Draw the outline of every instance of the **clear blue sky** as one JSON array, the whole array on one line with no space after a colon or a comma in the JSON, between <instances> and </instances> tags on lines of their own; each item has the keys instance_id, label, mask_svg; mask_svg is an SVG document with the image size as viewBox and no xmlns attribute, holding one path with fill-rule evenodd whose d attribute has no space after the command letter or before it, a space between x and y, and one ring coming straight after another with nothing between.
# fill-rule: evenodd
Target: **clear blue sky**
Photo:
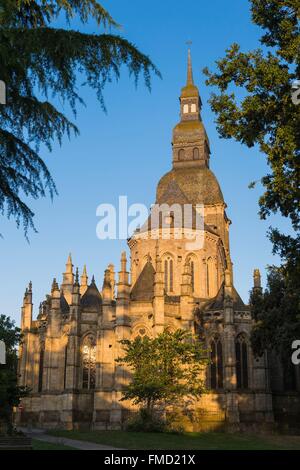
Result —
<instances>
[{"instance_id":1,"label":"clear blue sky","mask_svg":"<svg viewBox=\"0 0 300 470\"><path fill-rule=\"evenodd\" d=\"M211 90L205 87L202 71L204 66L214 67L214 61L224 55L224 49L233 42L239 42L244 50L257 47L260 31L250 21L249 3L238 0L212 0L208 2L193 0L186 2L171 0L129 0L104 0L103 4L123 27L122 34L150 56L162 73L164 79L153 78L152 93L148 92L141 81L136 90L125 69L118 84L114 82L106 86L105 95L108 114L103 113L93 93L85 88L81 91L88 107L79 109L77 120L81 133L79 137L70 141L65 140L62 147L55 146L52 155L43 150L43 155L57 184L59 195L51 204L51 200L29 201L36 215L35 220L38 233L30 233L30 245L26 242L22 230L17 230L14 221L1 220L1 232L4 238L0 242L1 257L0 284L0 312L14 317L18 324L24 290L29 280L33 281L33 296L36 315L39 303L49 291L54 275L60 283L68 253L72 251L73 263L81 269L86 262L89 276L94 274L98 285L102 286L103 272L109 262L113 262L118 270L121 251L126 248L126 241L101 241L96 238L96 207L101 203L116 203L119 195L127 195L130 203L140 202L149 206L155 199L156 185L160 177L171 168L171 130L178 120L179 109L178 98L186 77L186 41L191 38L194 78L199 88L203 103L202 115L211 143L211 167L220 182L232 224L230 234L235 286L246 302L252 282L253 268L260 267L265 281L265 266L277 262L271 254L271 245L266 236L266 230L271 223L285 229L289 225L278 217L262 222L259 218L257 201L262 189L248 190L249 181L259 179L267 170L264 157L255 150L250 150L233 141L220 140L215 129L214 117L207 102ZM96 32L96 25L86 25L82 31Z\"/></svg>"}]
</instances>

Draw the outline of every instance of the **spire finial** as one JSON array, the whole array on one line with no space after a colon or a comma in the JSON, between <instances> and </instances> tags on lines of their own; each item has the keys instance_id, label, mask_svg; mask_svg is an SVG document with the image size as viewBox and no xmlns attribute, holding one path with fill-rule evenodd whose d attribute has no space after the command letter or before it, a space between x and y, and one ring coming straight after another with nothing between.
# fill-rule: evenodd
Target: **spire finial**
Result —
<instances>
[{"instance_id":1,"label":"spire finial","mask_svg":"<svg viewBox=\"0 0 300 470\"><path fill-rule=\"evenodd\" d=\"M126 266L127 262L126 253L124 250L121 255L121 270L122 272L126 272Z\"/></svg>"},{"instance_id":2,"label":"spire finial","mask_svg":"<svg viewBox=\"0 0 300 470\"><path fill-rule=\"evenodd\" d=\"M69 253L69 254L66 265L66 273L70 273L70 275L73 271L73 269L72 258L71 253Z\"/></svg>"},{"instance_id":3,"label":"spire finial","mask_svg":"<svg viewBox=\"0 0 300 470\"><path fill-rule=\"evenodd\" d=\"M261 289L261 277L260 270L256 268L253 273L254 284L254 288L257 289Z\"/></svg>"},{"instance_id":4,"label":"spire finial","mask_svg":"<svg viewBox=\"0 0 300 470\"><path fill-rule=\"evenodd\" d=\"M58 284L56 280L56 278L54 278L52 284L51 293L53 293L55 291L59 290Z\"/></svg>"},{"instance_id":5,"label":"spire finial","mask_svg":"<svg viewBox=\"0 0 300 470\"><path fill-rule=\"evenodd\" d=\"M193 76L192 68L191 53L190 45L192 44L192 41L187 41L188 46L188 62L187 79L187 85L194 85Z\"/></svg>"},{"instance_id":6,"label":"spire finial","mask_svg":"<svg viewBox=\"0 0 300 470\"><path fill-rule=\"evenodd\" d=\"M77 266L76 270L75 279L75 285L79 285L79 271Z\"/></svg>"}]
</instances>

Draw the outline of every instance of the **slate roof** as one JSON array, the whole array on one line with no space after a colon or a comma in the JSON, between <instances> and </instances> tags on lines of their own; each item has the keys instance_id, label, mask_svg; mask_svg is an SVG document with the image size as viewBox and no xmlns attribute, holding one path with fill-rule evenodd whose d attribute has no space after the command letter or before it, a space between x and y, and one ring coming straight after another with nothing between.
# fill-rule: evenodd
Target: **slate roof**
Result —
<instances>
[{"instance_id":1,"label":"slate roof","mask_svg":"<svg viewBox=\"0 0 300 470\"><path fill-rule=\"evenodd\" d=\"M173 203L181 203L180 199L177 202L178 194L178 188L188 202L194 205L199 204L211 205L224 202L223 196L218 182L212 171L208 167L190 168L185 167L183 168L174 168L162 177L158 184L156 201L159 205L167 199ZM176 186L173 185L175 181Z\"/></svg>"},{"instance_id":2,"label":"slate roof","mask_svg":"<svg viewBox=\"0 0 300 470\"><path fill-rule=\"evenodd\" d=\"M152 301L154 294L154 279L155 271L151 261L148 260L138 278L131 291L131 299L141 301Z\"/></svg>"},{"instance_id":3,"label":"slate roof","mask_svg":"<svg viewBox=\"0 0 300 470\"><path fill-rule=\"evenodd\" d=\"M224 300L225 296L224 291L224 282L223 282L216 297L206 304L205 309L206 310L222 310L224 307ZM249 306L245 305L243 301L234 287L233 288L233 306L234 310L238 311L240 310L242 311L249 310Z\"/></svg>"},{"instance_id":4,"label":"slate roof","mask_svg":"<svg viewBox=\"0 0 300 470\"><path fill-rule=\"evenodd\" d=\"M60 309L63 314L65 314L69 313L70 309L68 303L63 294L64 293L61 293L60 302Z\"/></svg>"},{"instance_id":5,"label":"slate roof","mask_svg":"<svg viewBox=\"0 0 300 470\"><path fill-rule=\"evenodd\" d=\"M83 310L86 310L94 312L95 311L99 312L101 308L102 302L102 298L100 293L93 279L91 283L88 287L81 299L81 306Z\"/></svg>"}]
</instances>

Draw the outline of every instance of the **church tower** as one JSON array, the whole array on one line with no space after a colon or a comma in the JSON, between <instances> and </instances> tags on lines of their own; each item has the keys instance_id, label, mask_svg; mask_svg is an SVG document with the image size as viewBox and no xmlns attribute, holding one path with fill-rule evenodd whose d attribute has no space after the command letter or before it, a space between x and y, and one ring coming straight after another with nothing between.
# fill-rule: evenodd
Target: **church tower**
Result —
<instances>
[{"instance_id":1,"label":"church tower","mask_svg":"<svg viewBox=\"0 0 300 470\"><path fill-rule=\"evenodd\" d=\"M188 52L188 61L187 80L186 85L182 88L180 98L180 121L175 127L173 131L173 139L172 143L173 149L173 168L194 167L209 167L209 157L210 153L209 142L201 117L201 108L202 104L198 89L194 84L190 50Z\"/></svg>"},{"instance_id":2,"label":"church tower","mask_svg":"<svg viewBox=\"0 0 300 470\"><path fill-rule=\"evenodd\" d=\"M182 277L186 268L186 263L190 263L192 297L200 299L210 299L216 296L225 278L225 270L229 270L232 282L232 270L229 246L229 228L230 222L226 214L226 205L218 182L209 165L210 147L206 131L201 116L201 108L202 104L198 89L194 82L190 49L188 55L186 84L181 90L180 99L180 122L173 128L172 141L172 169L162 177L157 186L156 201L152 213L147 222L129 241L132 265L132 285L134 286L142 273L149 256L154 261L157 257L156 239L158 239L158 254L161 258L165 292L170 296L181 296ZM200 209L203 223L201 228L195 224L196 219ZM156 210L156 221L153 215ZM191 215L189 219L188 210Z\"/></svg>"},{"instance_id":3,"label":"church tower","mask_svg":"<svg viewBox=\"0 0 300 470\"><path fill-rule=\"evenodd\" d=\"M189 430L212 429L227 423L235 427L241 422L272 422L272 399L268 384L267 357L253 358L250 339L253 322L249 309L243 302L234 286L229 243L229 220L226 213L226 205L217 179L210 167L210 145L201 116L201 99L193 78L191 55L189 50L186 83L180 94L180 118L172 132L172 168L158 182L155 202L148 220L128 241L131 265L129 270L125 251L121 256L121 269L116 283L114 266L110 264L105 271L103 283L97 285L93 275L90 285L85 265L80 280L78 269L74 272L73 260L69 254L61 285L54 279L50 293L42 303L36 320L32 319L33 307L31 282L26 290L22 310L22 331L24 338L20 351L20 384L29 386L33 393L23 399L24 408L19 414L20 423L36 422L38 427L76 429L89 427L93 429L120 429L133 411L132 403L121 401L123 387L130 379L130 371L115 360L123 354L122 340L146 337L152 338L164 331L188 330L204 342L210 361L203 374L208 393L193 402L185 403L181 412L186 413L186 405L190 407L186 416L194 416L189 425ZM260 292L261 286L259 270L254 272L254 289Z\"/></svg>"}]
</instances>

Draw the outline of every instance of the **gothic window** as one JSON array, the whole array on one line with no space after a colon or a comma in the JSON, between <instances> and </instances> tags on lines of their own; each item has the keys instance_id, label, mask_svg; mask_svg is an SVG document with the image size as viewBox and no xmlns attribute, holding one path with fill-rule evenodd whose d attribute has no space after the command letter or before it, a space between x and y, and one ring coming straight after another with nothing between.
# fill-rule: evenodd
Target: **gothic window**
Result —
<instances>
[{"instance_id":1,"label":"gothic window","mask_svg":"<svg viewBox=\"0 0 300 470\"><path fill-rule=\"evenodd\" d=\"M82 350L82 387L85 389L95 389L96 373L96 346L94 337L92 335L88 335L83 341Z\"/></svg>"},{"instance_id":2,"label":"gothic window","mask_svg":"<svg viewBox=\"0 0 300 470\"><path fill-rule=\"evenodd\" d=\"M248 388L248 349L246 339L244 335L239 335L236 339L235 343L236 359L236 364L237 386L238 389L243 389Z\"/></svg>"},{"instance_id":3,"label":"gothic window","mask_svg":"<svg viewBox=\"0 0 300 470\"><path fill-rule=\"evenodd\" d=\"M183 109L183 113L186 114L189 112L189 108L188 104L184 104Z\"/></svg>"},{"instance_id":4,"label":"gothic window","mask_svg":"<svg viewBox=\"0 0 300 470\"><path fill-rule=\"evenodd\" d=\"M185 154L184 149L180 149L178 153L178 159L179 161L183 161L184 160L184 156Z\"/></svg>"},{"instance_id":5,"label":"gothic window","mask_svg":"<svg viewBox=\"0 0 300 470\"><path fill-rule=\"evenodd\" d=\"M43 377L44 359L44 348L41 348L39 358L39 367L38 384L38 392L41 392L43 387Z\"/></svg>"},{"instance_id":6,"label":"gothic window","mask_svg":"<svg viewBox=\"0 0 300 470\"><path fill-rule=\"evenodd\" d=\"M191 280L192 290L194 293L195 278L194 263L194 261L190 261L191 273Z\"/></svg>"},{"instance_id":7,"label":"gothic window","mask_svg":"<svg viewBox=\"0 0 300 470\"><path fill-rule=\"evenodd\" d=\"M215 390L223 388L223 361L222 344L219 338L214 338L210 344L211 353L210 357L211 361L210 366L210 375L211 389Z\"/></svg>"},{"instance_id":8,"label":"gothic window","mask_svg":"<svg viewBox=\"0 0 300 470\"><path fill-rule=\"evenodd\" d=\"M166 292L172 292L173 290L173 261L170 256L165 259L164 266L164 272L165 288Z\"/></svg>"},{"instance_id":9,"label":"gothic window","mask_svg":"<svg viewBox=\"0 0 300 470\"><path fill-rule=\"evenodd\" d=\"M199 150L197 147L193 149L193 158L194 160L198 160L199 158Z\"/></svg>"},{"instance_id":10,"label":"gothic window","mask_svg":"<svg viewBox=\"0 0 300 470\"><path fill-rule=\"evenodd\" d=\"M142 327L139 327L135 333L135 338L143 339L145 338L149 338L148 334L147 336L147 332L146 328Z\"/></svg>"},{"instance_id":11,"label":"gothic window","mask_svg":"<svg viewBox=\"0 0 300 470\"><path fill-rule=\"evenodd\" d=\"M194 113L196 112L196 105L194 102L191 106L191 112Z\"/></svg>"}]
</instances>

